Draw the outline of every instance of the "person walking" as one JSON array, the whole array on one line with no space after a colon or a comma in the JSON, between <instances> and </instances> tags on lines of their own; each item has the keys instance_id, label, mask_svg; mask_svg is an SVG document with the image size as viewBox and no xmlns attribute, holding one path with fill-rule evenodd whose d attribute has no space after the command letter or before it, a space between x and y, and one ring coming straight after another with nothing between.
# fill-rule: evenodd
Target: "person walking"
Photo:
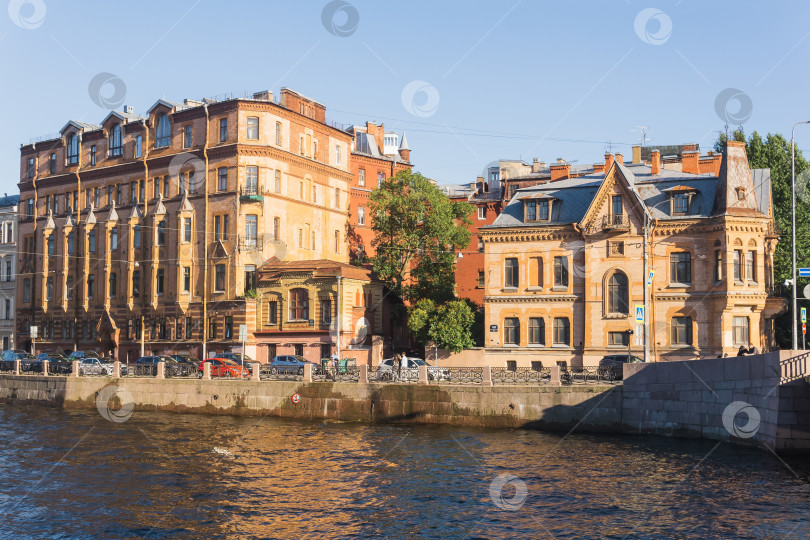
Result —
<instances>
[{"instance_id":1,"label":"person walking","mask_svg":"<svg viewBox=\"0 0 810 540\"><path fill-rule=\"evenodd\" d=\"M337 376L339 364L339 357L337 353L336 349L333 349L333 354L331 355L332 373L332 379L337 381Z\"/></svg>"}]
</instances>

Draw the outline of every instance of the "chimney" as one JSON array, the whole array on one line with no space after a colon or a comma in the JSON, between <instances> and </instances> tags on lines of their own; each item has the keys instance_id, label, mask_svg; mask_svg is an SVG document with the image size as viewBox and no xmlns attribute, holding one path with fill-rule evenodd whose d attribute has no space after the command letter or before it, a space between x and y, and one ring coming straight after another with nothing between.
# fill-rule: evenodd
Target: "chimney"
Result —
<instances>
[{"instance_id":1,"label":"chimney","mask_svg":"<svg viewBox=\"0 0 810 540\"><path fill-rule=\"evenodd\" d=\"M683 145L683 151L699 151L699 144L697 143L687 143Z\"/></svg>"},{"instance_id":2,"label":"chimney","mask_svg":"<svg viewBox=\"0 0 810 540\"><path fill-rule=\"evenodd\" d=\"M682 153L682 172L686 173L695 174L700 174L699 157L699 151L695 150L684 150Z\"/></svg>"},{"instance_id":3,"label":"chimney","mask_svg":"<svg viewBox=\"0 0 810 540\"><path fill-rule=\"evenodd\" d=\"M558 162L550 166L551 176L550 180L553 181L565 179L569 178L570 174L570 164L563 162L561 163L559 159Z\"/></svg>"},{"instance_id":4,"label":"chimney","mask_svg":"<svg viewBox=\"0 0 810 540\"><path fill-rule=\"evenodd\" d=\"M639 145L634 145L632 148L632 162L633 164L637 164L641 163L641 146Z\"/></svg>"},{"instance_id":5,"label":"chimney","mask_svg":"<svg viewBox=\"0 0 810 540\"><path fill-rule=\"evenodd\" d=\"M538 173L541 171L545 164L538 159L540 158L533 158L532 166L531 171L533 173Z\"/></svg>"},{"instance_id":6,"label":"chimney","mask_svg":"<svg viewBox=\"0 0 810 540\"><path fill-rule=\"evenodd\" d=\"M651 153L651 174L656 175L660 173L661 167L661 158L659 149L654 149Z\"/></svg>"},{"instance_id":7,"label":"chimney","mask_svg":"<svg viewBox=\"0 0 810 540\"><path fill-rule=\"evenodd\" d=\"M368 134L374 137L380 154L384 154L384 134L385 136L384 124L377 125L376 123L372 122L366 122L366 130Z\"/></svg>"},{"instance_id":8,"label":"chimney","mask_svg":"<svg viewBox=\"0 0 810 540\"><path fill-rule=\"evenodd\" d=\"M603 163L593 164L594 173L604 173L605 169L605 167Z\"/></svg>"},{"instance_id":9,"label":"chimney","mask_svg":"<svg viewBox=\"0 0 810 540\"><path fill-rule=\"evenodd\" d=\"M605 165L604 169L606 173L607 173L612 165L614 160L614 157L612 153L608 152L606 153L605 154Z\"/></svg>"},{"instance_id":10,"label":"chimney","mask_svg":"<svg viewBox=\"0 0 810 540\"><path fill-rule=\"evenodd\" d=\"M615 155L615 159L617 163L623 164L624 163L623 158L623 154L621 153L616 153Z\"/></svg>"},{"instance_id":11,"label":"chimney","mask_svg":"<svg viewBox=\"0 0 810 540\"><path fill-rule=\"evenodd\" d=\"M273 95L272 91L268 90L262 90L264 91L255 92L253 95L253 99L258 100L269 101L273 101Z\"/></svg>"}]
</instances>

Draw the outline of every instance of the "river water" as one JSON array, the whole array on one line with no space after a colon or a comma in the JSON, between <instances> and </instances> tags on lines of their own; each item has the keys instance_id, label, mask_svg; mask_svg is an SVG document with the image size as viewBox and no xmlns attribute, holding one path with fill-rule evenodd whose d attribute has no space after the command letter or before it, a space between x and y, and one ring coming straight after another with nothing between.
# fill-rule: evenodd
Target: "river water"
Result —
<instances>
[{"instance_id":1,"label":"river water","mask_svg":"<svg viewBox=\"0 0 810 540\"><path fill-rule=\"evenodd\" d=\"M0 405L0 535L5 538L600 538L805 538L810 536L810 466L804 458L784 461L767 452L717 443L649 437L552 434L519 430L483 430L438 426L373 425L137 412L125 423L111 423L96 412Z\"/></svg>"}]
</instances>

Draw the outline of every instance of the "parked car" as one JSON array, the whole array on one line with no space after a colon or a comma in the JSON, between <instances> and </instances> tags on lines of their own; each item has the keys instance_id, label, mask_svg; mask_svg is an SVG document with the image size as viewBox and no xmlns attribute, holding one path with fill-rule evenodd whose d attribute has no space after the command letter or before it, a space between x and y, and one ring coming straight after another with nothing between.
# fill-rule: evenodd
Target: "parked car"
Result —
<instances>
[{"instance_id":1,"label":"parked car","mask_svg":"<svg viewBox=\"0 0 810 540\"><path fill-rule=\"evenodd\" d=\"M113 370L112 364L104 364L99 358L93 357L86 357L80 361L79 368L79 373L81 376L88 375L103 375L112 376Z\"/></svg>"},{"instance_id":2,"label":"parked car","mask_svg":"<svg viewBox=\"0 0 810 540\"><path fill-rule=\"evenodd\" d=\"M36 371L38 366L36 358L26 351L17 349L18 350L8 350L4 351L1 358L4 363L3 368L10 371L14 369L14 360L20 360L20 371Z\"/></svg>"},{"instance_id":3,"label":"parked car","mask_svg":"<svg viewBox=\"0 0 810 540\"><path fill-rule=\"evenodd\" d=\"M621 354L616 354L603 357L599 362L599 375L609 379L623 379L623 365L627 363L634 363L643 362L643 359L633 355Z\"/></svg>"},{"instance_id":4,"label":"parked car","mask_svg":"<svg viewBox=\"0 0 810 540\"><path fill-rule=\"evenodd\" d=\"M243 355L240 353L225 352L223 353L219 353L214 356L216 358L223 358L231 360L238 364L239 364L248 369L252 369L253 364L257 362L247 355Z\"/></svg>"},{"instance_id":5,"label":"parked car","mask_svg":"<svg viewBox=\"0 0 810 540\"><path fill-rule=\"evenodd\" d=\"M429 363L422 359L418 358L403 356L401 369L397 371L394 367L394 358L384 359L379 366L377 373L377 380L386 381L396 380L400 377L407 380L418 379L418 368L423 365L428 367L428 380L450 380L450 370L446 368L432 367Z\"/></svg>"},{"instance_id":6,"label":"parked car","mask_svg":"<svg viewBox=\"0 0 810 540\"><path fill-rule=\"evenodd\" d=\"M304 357L296 355L280 355L274 357L268 364L271 374L294 374L303 375L305 365L310 364L315 367L318 367L315 363L308 361Z\"/></svg>"},{"instance_id":7,"label":"parked car","mask_svg":"<svg viewBox=\"0 0 810 540\"><path fill-rule=\"evenodd\" d=\"M188 355L178 354L168 355L176 361L182 363L186 363L193 364L195 368L199 367L201 363L199 359Z\"/></svg>"},{"instance_id":8,"label":"parked car","mask_svg":"<svg viewBox=\"0 0 810 540\"><path fill-rule=\"evenodd\" d=\"M68 360L65 356L60 353L52 353L44 352L38 354L36 357L36 366L35 368L32 362L32 371L42 371L42 366L41 362L45 360L49 361L49 369L50 373L64 374L68 374L72 373L72 362Z\"/></svg>"},{"instance_id":9,"label":"parked car","mask_svg":"<svg viewBox=\"0 0 810 540\"><path fill-rule=\"evenodd\" d=\"M251 374L249 370L230 360L223 358L208 358L198 366L198 376L202 378L204 371L204 364L211 364L211 377L225 377L229 378L238 377L247 377Z\"/></svg>"},{"instance_id":10,"label":"parked car","mask_svg":"<svg viewBox=\"0 0 810 540\"><path fill-rule=\"evenodd\" d=\"M68 357L69 360L81 360L85 358L99 358L97 353L93 351L78 351L78 350L70 353Z\"/></svg>"}]
</instances>

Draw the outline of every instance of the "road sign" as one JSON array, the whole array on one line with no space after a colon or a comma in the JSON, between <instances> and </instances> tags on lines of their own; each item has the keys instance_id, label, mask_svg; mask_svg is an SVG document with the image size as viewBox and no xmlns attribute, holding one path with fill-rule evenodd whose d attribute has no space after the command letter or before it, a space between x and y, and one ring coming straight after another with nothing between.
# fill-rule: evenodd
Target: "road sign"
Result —
<instances>
[{"instance_id":1,"label":"road sign","mask_svg":"<svg viewBox=\"0 0 810 540\"><path fill-rule=\"evenodd\" d=\"M300 400L300 396L298 393L294 393L292 397L292 401L294 404L298 404Z\"/></svg>"},{"instance_id":2,"label":"road sign","mask_svg":"<svg viewBox=\"0 0 810 540\"><path fill-rule=\"evenodd\" d=\"M650 286L652 285L655 272L654 268L649 271L648 280L648 286Z\"/></svg>"},{"instance_id":3,"label":"road sign","mask_svg":"<svg viewBox=\"0 0 810 540\"><path fill-rule=\"evenodd\" d=\"M802 333L805 334L806 334L806 324L803 323L802 326Z\"/></svg>"},{"instance_id":4,"label":"road sign","mask_svg":"<svg viewBox=\"0 0 810 540\"><path fill-rule=\"evenodd\" d=\"M801 321L803 324L807 322L807 311L805 307L802 307L801 310Z\"/></svg>"},{"instance_id":5,"label":"road sign","mask_svg":"<svg viewBox=\"0 0 810 540\"><path fill-rule=\"evenodd\" d=\"M490 332L498 332L498 325L496 324L492 324L494 325L490 325Z\"/></svg>"},{"instance_id":6,"label":"road sign","mask_svg":"<svg viewBox=\"0 0 810 540\"><path fill-rule=\"evenodd\" d=\"M803 290L803 294L805 298L810 299L810 284L809 284L805 286Z\"/></svg>"},{"instance_id":7,"label":"road sign","mask_svg":"<svg viewBox=\"0 0 810 540\"><path fill-rule=\"evenodd\" d=\"M799 275L799 277L810 277L810 267L806 268L800 268L798 269Z\"/></svg>"},{"instance_id":8,"label":"road sign","mask_svg":"<svg viewBox=\"0 0 810 540\"><path fill-rule=\"evenodd\" d=\"M247 325L245 324L240 324L239 331L239 341L246 341L247 337Z\"/></svg>"},{"instance_id":9,"label":"road sign","mask_svg":"<svg viewBox=\"0 0 810 540\"><path fill-rule=\"evenodd\" d=\"M30 326L30 337L35 338L39 337L38 336L38 327L36 326Z\"/></svg>"},{"instance_id":10,"label":"road sign","mask_svg":"<svg viewBox=\"0 0 810 540\"><path fill-rule=\"evenodd\" d=\"M643 323L645 319L644 309L644 305L635 305L635 321L638 323Z\"/></svg>"}]
</instances>

